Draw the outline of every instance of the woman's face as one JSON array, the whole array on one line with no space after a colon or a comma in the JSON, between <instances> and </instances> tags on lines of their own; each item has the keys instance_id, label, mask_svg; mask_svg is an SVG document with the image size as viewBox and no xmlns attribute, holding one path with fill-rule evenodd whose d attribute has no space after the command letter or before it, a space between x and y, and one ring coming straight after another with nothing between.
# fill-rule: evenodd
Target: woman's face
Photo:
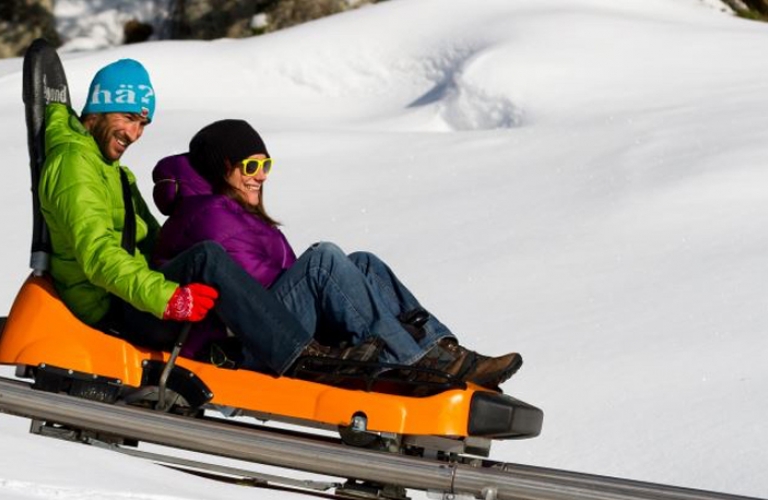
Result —
<instances>
[{"instance_id":1,"label":"woman's face","mask_svg":"<svg viewBox=\"0 0 768 500\"><path fill-rule=\"evenodd\" d=\"M248 176L244 175L242 162L238 162L229 167L229 172L225 179L228 184L233 187L244 202L254 207L259 205L262 186L267 179L267 174L265 174L263 168L259 168L255 176ZM248 159L264 159L268 157L263 154L257 154L249 157Z\"/></svg>"}]
</instances>

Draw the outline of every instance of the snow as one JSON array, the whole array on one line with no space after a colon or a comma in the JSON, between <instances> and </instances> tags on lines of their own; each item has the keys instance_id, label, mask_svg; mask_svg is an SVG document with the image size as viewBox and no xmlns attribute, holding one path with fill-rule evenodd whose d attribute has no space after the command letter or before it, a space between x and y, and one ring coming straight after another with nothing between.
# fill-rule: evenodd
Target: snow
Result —
<instances>
[{"instance_id":1,"label":"snow","mask_svg":"<svg viewBox=\"0 0 768 500\"><path fill-rule=\"evenodd\" d=\"M503 389L545 411L543 434L534 440L495 443L492 459L768 498L768 398L768 334L768 197L765 161L768 156L768 59L755 55L768 41L768 25L734 18L716 2L691 0L393 0L257 38L206 42L170 41L118 47L97 37L61 53L78 108L94 71L121 56L140 59L150 71L158 96L156 120L124 156L150 200L152 166L163 156L185 150L192 133L215 118L247 118L263 135L276 162L265 197L271 214L283 222L287 236L299 251L318 239L335 241L348 251L368 249L384 257L433 312L454 329L466 345L485 353L522 352L526 365ZM292 494L216 484L106 451L29 435L25 419L0 415L0 497L6 500L52 499L131 500L286 498ZM8 309L27 272L31 211L21 88L21 59L0 60L0 146L6 166L0 216L5 232L0 301ZM57 1L57 10L68 10L86 26L86 2ZM102 32L117 32L116 24L105 15Z\"/></svg>"}]
</instances>

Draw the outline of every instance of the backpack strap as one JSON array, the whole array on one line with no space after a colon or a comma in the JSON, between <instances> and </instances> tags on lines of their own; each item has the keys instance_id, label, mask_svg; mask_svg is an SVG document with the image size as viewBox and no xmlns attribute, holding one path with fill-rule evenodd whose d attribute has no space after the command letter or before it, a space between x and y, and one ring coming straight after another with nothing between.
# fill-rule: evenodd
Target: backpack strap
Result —
<instances>
[{"instance_id":1,"label":"backpack strap","mask_svg":"<svg viewBox=\"0 0 768 500\"><path fill-rule=\"evenodd\" d=\"M130 187L128 178L123 168L118 167L120 172L124 205L125 207L125 220L122 235L122 246L130 255L135 255L136 243L136 219L134 206L132 200Z\"/></svg>"}]
</instances>

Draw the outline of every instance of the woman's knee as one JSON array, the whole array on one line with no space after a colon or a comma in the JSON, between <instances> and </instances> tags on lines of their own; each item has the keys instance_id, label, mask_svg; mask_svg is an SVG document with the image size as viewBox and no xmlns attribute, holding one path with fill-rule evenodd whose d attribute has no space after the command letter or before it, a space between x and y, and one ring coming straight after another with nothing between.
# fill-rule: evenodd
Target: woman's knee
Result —
<instances>
[{"instance_id":1,"label":"woman's knee","mask_svg":"<svg viewBox=\"0 0 768 500\"><path fill-rule=\"evenodd\" d=\"M313 244L310 247L311 250L319 252L338 252L343 253L340 247L336 244L332 242L321 241Z\"/></svg>"},{"instance_id":2,"label":"woman's knee","mask_svg":"<svg viewBox=\"0 0 768 500\"><path fill-rule=\"evenodd\" d=\"M311 269L317 267L328 270L335 269L344 269L352 264L342 249L336 244L329 242L319 242L312 245L308 251L309 257L308 264Z\"/></svg>"},{"instance_id":3,"label":"woman's knee","mask_svg":"<svg viewBox=\"0 0 768 500\"><path fill-rule=\"evenodd\" d=\"M357 251L348 255L348 258L359 267L368 267L372 263L380 262L378 258L373 254L369 252L365 251Z\"/></svg>"},{"instance_id":4,"label":"woman's knee","mask_svg":"<svg viewBox=\"0 0 768 500\"><path fill-rule=\"evenodd\" d=\"M348 257L356 266L362 270L374 270L379 273L387 272L388 267L376 254L365 251L352 252Z\"/></svg>"},{"instance_id":5,"label":"woman's knee","mask_svg":"<svg viewBox=\"0 0 768 500\"><path fill-rule=\"evenodd\" d=\"M325 258L337 259L342 258L346 259L347 257L343 250L339 246L334 243L330 242L318 242L313 244L310 248L313 254L320 257Z\"/></svg>"}]
</instances>

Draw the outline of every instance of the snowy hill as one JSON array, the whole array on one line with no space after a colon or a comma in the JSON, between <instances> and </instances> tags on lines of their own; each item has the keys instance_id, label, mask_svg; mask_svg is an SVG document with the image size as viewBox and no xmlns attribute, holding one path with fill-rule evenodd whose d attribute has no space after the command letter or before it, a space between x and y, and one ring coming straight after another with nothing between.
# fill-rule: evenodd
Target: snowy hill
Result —
<instances>
[{"instance_id":1,"label":"snowy hill","mask_svg":"<svg viewBox=\"0 0 768 500\"><path fill-rule=\"evenodd\" d=\"M545 410L544 432L535 440L494 444L493 459L768 498L767 364L768 342L768 170L768 60L756 58L754 48L768 44L768 24L739 20L697 0L394 0L261 37L210 42L160 42L63 55L75 103L80 107L93 72L121 56L140 59L150 71L159 98L156 120L123 159L137 174L146 197L151 193L151 169L160 157L185 150L192 133L215 118L245 117L263 134L277 163L265 199L297 251L320 239L335 241L347 250L368 249L386 258L421 299L470 346L488 354L520 350L526 365L503 389ZM116 499L251 499L254 492L189 478L134 459L30 436L22 419L0 415L0 498L15 500L59 498ZM0 217L5 236L0 301L7 310L27 271L31 210L21 89L21 59L0 60L0 147L6 167ZM288 495L258 492L261 499Z\"/></svg>"}]
</instances>

